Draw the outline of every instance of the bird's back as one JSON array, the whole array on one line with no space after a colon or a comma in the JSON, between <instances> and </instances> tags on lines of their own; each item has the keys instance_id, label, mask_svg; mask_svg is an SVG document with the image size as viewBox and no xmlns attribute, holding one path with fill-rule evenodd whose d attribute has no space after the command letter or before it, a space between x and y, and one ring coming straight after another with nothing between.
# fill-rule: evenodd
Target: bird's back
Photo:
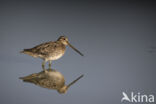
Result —
<instances>
[{"instance_id":1,"label":"bird's back","mask_svg":"<svg viewBox=\"0 0 156 104\"><path fill-rule=\"evenodd\" d=\"M49 58L58 57L60 55L64 54L65 50L65 45L64 45L60 42L56 41L54 42L50 41L50 42L43 43L32 48L28 49L25 49L21 52L29 55L31 55L29 56L44 58L42 59Z\"/></svg>"}]
</instances>

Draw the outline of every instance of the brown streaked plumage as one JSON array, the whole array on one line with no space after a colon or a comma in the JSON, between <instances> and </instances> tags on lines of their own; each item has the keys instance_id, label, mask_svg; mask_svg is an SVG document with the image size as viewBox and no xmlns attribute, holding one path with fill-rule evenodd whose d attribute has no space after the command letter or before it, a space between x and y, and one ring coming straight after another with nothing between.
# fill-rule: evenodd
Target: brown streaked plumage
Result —
<instances>
[{"instance_id":1,"label":"brown streaked plumage","mask_svg":"<svg viewBox=\"0 0 156 104\"><path fill-rule=\"evenodd\" d=\"M60 36L57 41L52 42L54 41L52 41L41 44L29 49L25 49L22 51L20 52L26 54L27 54L36 58L38 57L44 60L42 64L43 71L45 69L44 66L45 66L45 62L49 61L49 69L51 66L51 62L52 60L56 60L60 58L64 55L66 48L67 44L68 45L82 56L83 56L83 54L75 48L68 42L68 38L64 36Z\"/></svg>"},{"instance_id":2,"label":"brown streaked plumage","mask_svg":"<svg viewBox=\"0 0 156 104\"><path fill-rule=\"evenodd\" d=\"M33 83L34 84L44 88L52 89L56 90L61 94L62 94L66 93L70 86L74 84L76 82L81 78L84 76L82 75L75 80L70 83L71 84L65 85L65 81L64 77L61 73L56 70L52 69L47 69L47 70L39 72L40 73L34 73L30 75L24 77L20 77L20 79L21 79L25 82Z\"/></svg>"}]
</instances>

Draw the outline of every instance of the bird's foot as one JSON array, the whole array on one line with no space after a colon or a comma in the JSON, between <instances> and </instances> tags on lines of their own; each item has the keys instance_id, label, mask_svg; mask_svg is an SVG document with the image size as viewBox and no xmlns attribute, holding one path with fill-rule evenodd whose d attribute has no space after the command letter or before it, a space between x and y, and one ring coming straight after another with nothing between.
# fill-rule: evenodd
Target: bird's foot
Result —
<instances>
[{"instance_id":1,"label":"bird's foot","mask_svg":"<svg viewBox=\"0 0 156 104\"><path fill-rule=\"evenodd\" d=\"M50 70L51 68L51 61L50 60L48 65Z\"/></svg>"},{"instance_id":2,"label":"bird's foot","mask_svg":"<svg viewBox=\"0 0 156 104\"><path fill-rule=\"evenodd\" d=\"M43 72L44 71L46 70L44 65L42 65Z\"/></svg>"}]
</instances>

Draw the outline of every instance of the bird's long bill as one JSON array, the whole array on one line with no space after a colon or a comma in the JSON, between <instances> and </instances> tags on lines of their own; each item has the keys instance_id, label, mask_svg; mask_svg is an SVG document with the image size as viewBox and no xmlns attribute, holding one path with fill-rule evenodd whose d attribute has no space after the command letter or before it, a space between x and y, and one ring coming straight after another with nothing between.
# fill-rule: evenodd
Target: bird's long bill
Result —
<instances>
[{"instance_id":1,"label":"bird's long bill","mask_svg":"<svg viewBox=\"0 0 156 104\"><path fill-rule=\"evenodd\" d=\"M67 85L67 89L68 88L75 83L85 75L82 75L75 80L69 84Z\"/></svg>"},{"instance_id":2,"label":"bird's long bill","mask_svg":"<svg viewBox=\"0 0 156 104\"><path fill-rule=\"evenodd\" d=\"M69 46L78 53L82 56L84 56L82 53L69 43L68 44Z\"/></svg>"}]
</instances>

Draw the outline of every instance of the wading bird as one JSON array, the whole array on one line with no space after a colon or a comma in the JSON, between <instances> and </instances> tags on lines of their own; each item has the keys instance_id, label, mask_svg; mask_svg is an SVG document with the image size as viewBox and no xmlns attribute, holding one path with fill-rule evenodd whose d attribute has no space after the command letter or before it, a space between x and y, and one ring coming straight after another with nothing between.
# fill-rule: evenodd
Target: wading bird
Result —
<instances>
[{"instance_id":1,"label":"wading bird","mask_svg":"<svg viewBox=\"0 0 156 104\"><path fill-rule=\"evenodd\" d=\"M27 54L31 56L36 58L38 57L44 60L42 63L42 67L44 71L45 69L45 64L48 60L49 62L49 68L51 68L51 64L53 60L56 60L60 58L64 55L66 48L67 45L71 47L71 48L77 52L82 56L83 56L83 54L73 46L69 43L68 38L64 36L60 36L57 40L57 41L52 42L54 41L52 41L44 43L41 44L29 49L25 49L22 51L20 52L26 54Z\"/></svg>"}]
</instances>

